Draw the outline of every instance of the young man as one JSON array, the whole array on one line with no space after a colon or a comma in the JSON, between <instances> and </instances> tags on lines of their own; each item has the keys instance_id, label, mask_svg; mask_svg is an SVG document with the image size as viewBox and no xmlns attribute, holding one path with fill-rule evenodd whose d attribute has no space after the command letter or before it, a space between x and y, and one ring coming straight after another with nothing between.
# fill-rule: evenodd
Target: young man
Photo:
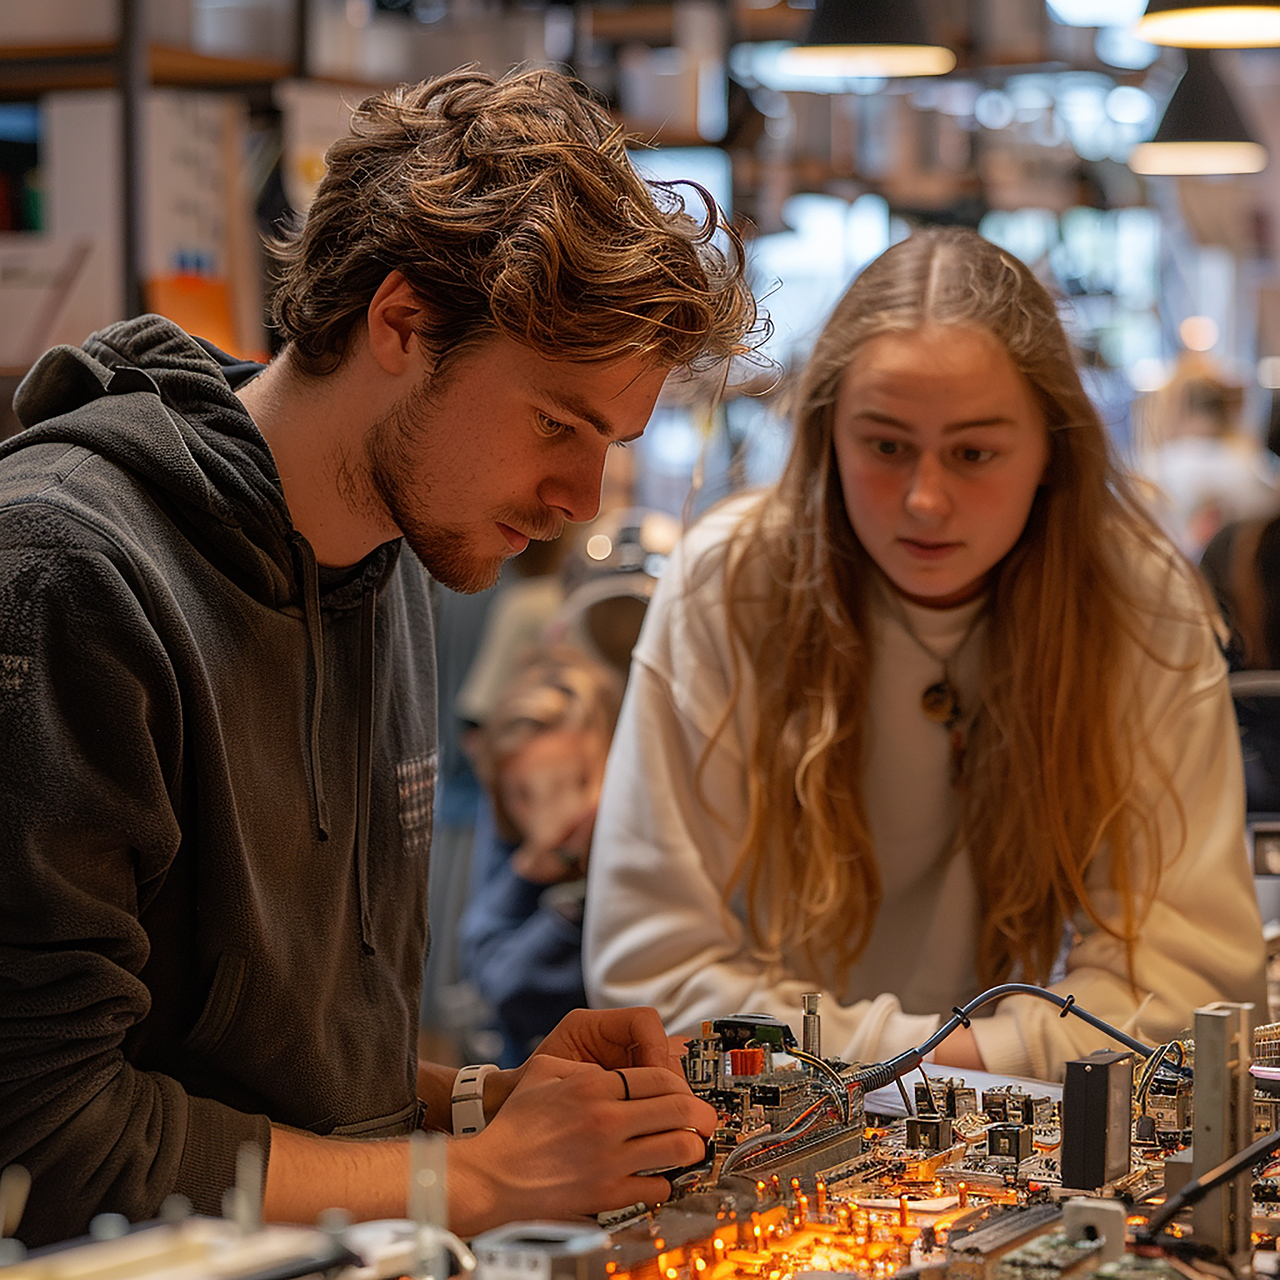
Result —
<instances>
[{"instance_id":1,"label":"young man","mask_svg":"<svg viewBox=\"0 0 1280 1280\"><path fill-rule=\"evenodd\" d=\"M595 513L606 449L640 436L668 371L741 352L755 312L739 270L710 245L716 214L699 219L634 176L616 128L570 80L544 71L493 78L463 72L371 99L359 108L304 223L276 246L281 272L273 312L287 344L268 368L237 364L158 317L142 317L45 354L15 401L27 430L0 449L0 1018L0 1164L22 1163L33 1177L19 1236L32 1245L78 1235L97 1211L148 1219L174 1191L216 1214L246 1139L268 1152L264 1209L268 1219L306 1221L333 1204L366 1218L404 1214L412 1128L482 1128L450 1145L450 1224L464 1235L516 1218L581 1215L667 1194L663 1178L637 1174L696 1160L715 1117L670 1068L665 1037L652 1011L581 1012L566 1020L522 1069L482 1077L469 1112L451 1106L454 1070L415 1061L436 751L430 577L465 592L492 583L504 558Z\"/></svg>"}]
</instances>

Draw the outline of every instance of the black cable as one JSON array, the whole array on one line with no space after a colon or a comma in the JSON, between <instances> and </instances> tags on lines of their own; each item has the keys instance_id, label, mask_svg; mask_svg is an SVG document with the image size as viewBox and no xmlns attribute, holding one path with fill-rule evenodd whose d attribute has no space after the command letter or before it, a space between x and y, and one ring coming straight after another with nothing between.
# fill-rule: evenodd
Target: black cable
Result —
<instances>
[{"instance_id":1,"label":"black cable","mask_svg":"<svg viewBox=\"0 0 1280 1280\"><path fill-rule=\"evenodd\" d=\"M1181 1210L1196 1203L1212 1190L1243 1172L1280 1149L1280 1130L1264 1136L1239 1153L1185 1185L1177 1194L1169 1198L1156 1214L1152 1216L1137 1234L1137 1242L1145 1244L1153 1243L1158 1232Z\"/></svg>"},{"instance_id":2,"label":"black cable","mask_svg":"<svg viewBox=\"0 0 1280 1280\"><path fill-rule=\"evenodd\" d=\"M1074 1014L1144 1058L1149 1058L1156 1050L1132 1037L1076 1004L1074 995L1061 996L1054 992L1030 984L1007 983L990 988L964 1005L954 1008L952 1016L937 1031L918 1047L906 1051L887 1061L869 1066L853 1074L849 1082L851 1087L859 1087L866 1093L899 1080L904 1075L920 1066L928 1053L960 1026L969 1026L969 1016L988 1003L1015 994L1033 995L1058 1006L1062 1017ZM779 1135L761 1134L736 1147L726 1160L722 1171L766 1145L768 1139Z\"/></svg>"},{"instance_id":3,"label":"black cable","mask_svg":"<svg viewBox=\"0 0 1280 1280\"><path fill-rule=\"evenodd\" d=\"M793 1045L781 1051L809 1065L812 1070L822 1076L822 1080L840 1112L843 1123L848 1124L851 1116L851 1101L848 1089L840 1075L821 1058L813 1056Z\"/></svg>"},{"instance_id":4,"label":"black cable","mask_svg":"<svg viewBox=\"0 0 1280 1280\"><path fill-rule=\"evenodd\" d=\"M867 1092L885 1086L919 1066L927 1054L960 1026L968 1024L970 1015L986 1004L1013 994L1032 995L1056 1004L1064 1017L1070 1014L1080 1018L1146 1059L1154 1050L1076 1004L1073 995L1061 996L1054 992L1030 984L1007 983L988 989L962 1007L956 1007L951 1018L921 1045L884 1062L870 1066L855 1074L852 1081Z\"/></svg>"}]
</instances>

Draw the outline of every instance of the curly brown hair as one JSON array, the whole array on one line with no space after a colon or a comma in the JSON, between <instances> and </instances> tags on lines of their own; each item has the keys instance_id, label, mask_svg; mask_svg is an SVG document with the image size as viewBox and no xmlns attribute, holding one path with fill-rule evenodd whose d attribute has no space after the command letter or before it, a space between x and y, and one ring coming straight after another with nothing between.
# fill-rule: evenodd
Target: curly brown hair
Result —
<instances>
[{"instance_id":1,"label":"curly brown hair","mask_svg":"<svg viewBox=\"0 0 1280 1280\"><path fill-rule=\"evenodd\" d=\"M515 70L499 78L468 68L368 98L355 110L349 132L328 149L326 174L306 217L270 242L277 269L270 312L299 369L316 376L340 366L355 326L388 273L398 269L427 307L420 338L436 359L498 334L521 342L547 358L595 362L638 355L664 368L699 367L746 351L758 322L755 303L744 279L741 243L708 194L694 184L648 183L637 174L626 154L626 136L580 82L552 70ZM691 189L702 207L696 217L687 206L678 188Z\"/></svg>"}]
</instances>

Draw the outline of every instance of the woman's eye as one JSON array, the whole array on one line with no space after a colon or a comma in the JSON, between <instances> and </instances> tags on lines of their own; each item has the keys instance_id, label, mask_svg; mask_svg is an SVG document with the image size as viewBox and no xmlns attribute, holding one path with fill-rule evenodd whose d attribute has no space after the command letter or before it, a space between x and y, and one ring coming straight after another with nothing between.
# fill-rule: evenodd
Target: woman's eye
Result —
<instances>
[{"instance_id":1,"label":"woman's eye","mask_svg":"<svg viewBox=\"0 0 1280 1280\"><path fill-rule=\"evenodd\" d=\"M960 461L972 464L978 464L989 461L995 456L995 450L982 449L975 447L964 447L959 450Z\"/></svg>"},{"instance_id":2,"label":"woman's eye","mask_svg":"<svg viewBox=\"0 0 1280 1280\"><path fill-rule=\"evenodd\" d=\"M898 442L890 440L872 440L870 444L872 451L877 455L883 457L893 457L901 452L901 447Z\"/></svg>"}]
</instances>

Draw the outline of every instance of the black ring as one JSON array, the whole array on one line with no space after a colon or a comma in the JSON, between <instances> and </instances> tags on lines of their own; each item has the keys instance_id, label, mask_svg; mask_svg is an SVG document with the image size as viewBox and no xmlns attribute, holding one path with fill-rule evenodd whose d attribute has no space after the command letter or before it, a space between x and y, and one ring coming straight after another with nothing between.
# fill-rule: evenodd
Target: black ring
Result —
<instances>
[{"instance_id":1,"label":"black ring","mask_svg":"<svg viewBox=\"0 0 1280 1280\"><path fill-rule=\"evenodd\" d=\"M1071 1009L1075 1002L1075 998L1073 994L1068 994L1062 1007L1059 1016L1063 1018L1067 1017Z\"/></svg>"},{"instance_id":2,"label":"black ring","mask_svg":"<svg viewBox=\"0 0 1280 1280\"><path fill-rule=\"evenodd\" d=\"M961 1026L967 1029L970 1028L971 1024L969 1017L965 1014L964 1010L957 1006L954 1006L951 1012L960 1019Z\"/></svg>"},{"instance_id":3,"label":"black ring","mask_svg":"<svg viewBox=\"0 0 1280 1280\"><path fill-rule=\"evenodd\" d=\"M619 1069L613 1069L614 1073L618 1075L622 1082L624 1091L623 1101L628 1101L632 1100L628 1082L623 1070Z\"/></svg>"}]
</instances>

